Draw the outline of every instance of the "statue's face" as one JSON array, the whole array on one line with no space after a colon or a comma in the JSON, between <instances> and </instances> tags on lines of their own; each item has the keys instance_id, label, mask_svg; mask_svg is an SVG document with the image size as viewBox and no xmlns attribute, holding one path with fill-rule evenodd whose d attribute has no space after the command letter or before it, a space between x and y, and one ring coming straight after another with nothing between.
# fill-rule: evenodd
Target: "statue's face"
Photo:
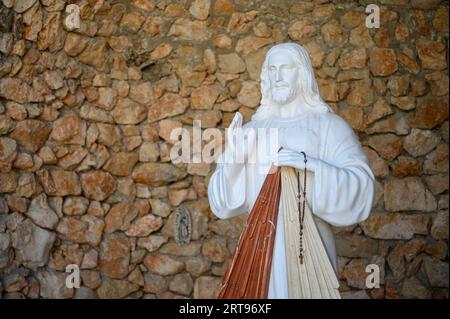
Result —
<instances>
[{"instance_id":1,"label":"statue's face","mask_svg":"<svg viewBox=\"0 0 450 319\"><path fill-rule=\"evenodd\" d=\"M298 73L298 68L292 55L285 51L279 51L270 55L268 62L268 68L271 96L273 101L278 104L286 104L292 101L295 97L297 93Z\"/></svg>"}]
</instances>

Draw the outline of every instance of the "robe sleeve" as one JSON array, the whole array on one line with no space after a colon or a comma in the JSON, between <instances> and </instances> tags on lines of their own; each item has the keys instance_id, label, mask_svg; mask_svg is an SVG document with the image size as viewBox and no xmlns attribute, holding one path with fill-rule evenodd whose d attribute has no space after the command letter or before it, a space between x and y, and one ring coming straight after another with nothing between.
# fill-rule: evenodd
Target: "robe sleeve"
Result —
<instances>
[{"instance_id":1,"label":"robe sleeve","mask_svg":"<svg viewBox=\"0 0 450 319\"><path fill-rule=\"evenodd\" d=\"M213 213L221 219L225 219L234 217L246 212L246 171L245 164L224 164L218 163L215 171L210 179L208 187L208 197L210 206ZM232 168L227 166L233 165L235 166Z\"/></svg>"},{"instance_id":2,"label":"robe sleeve","mask_svg":"<svg viewBox=\"0 0 450 319\"><path fill-rule=\"evenodd\" d=\"M228 163L225 159L229 151L228 149L225 149L224 153L221 154L217 163L215 172L211 176L208 186L208 198L211 209L214 214L221 219L226 219L234 217L246 212L248 213L246 181L247 171L246 164L242 163ZM247 123L244 127L244 133L250 127L250 123Z\"/></svg>"},{"instance_id":3,"label":"robe sleeve","mask_svg":"<svg viewBox=\"0 0 450 319\"><path fill-rule=\"evenodd\" d=\"M355 133L346 121L335 114L331 112L329 124L325 130L325 140L321 157L317 162L317 166L314 172L315 176L313 200L313 211L315 215L334 226L347 226L361 222L367 218L372 208L375 192L375 177L369 166L368 159Z\"/></svg>"}]
</instances>

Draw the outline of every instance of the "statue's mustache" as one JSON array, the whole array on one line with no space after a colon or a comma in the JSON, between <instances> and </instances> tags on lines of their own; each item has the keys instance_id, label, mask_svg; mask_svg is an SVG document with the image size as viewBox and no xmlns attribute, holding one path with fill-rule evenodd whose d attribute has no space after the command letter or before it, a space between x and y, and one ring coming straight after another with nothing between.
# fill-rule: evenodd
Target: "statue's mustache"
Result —
<instances>
[{"instance_id":1,"label":"statue's mustache","mask_svg":"<svg viewBox=\"0 0 450 319\"><path fill-rule=\"evenodd\" d=\"M281 84L276 84L272 87L277 88L290 88L290 85L286 83L279 83Z\"/></svg>"}]
</instances>

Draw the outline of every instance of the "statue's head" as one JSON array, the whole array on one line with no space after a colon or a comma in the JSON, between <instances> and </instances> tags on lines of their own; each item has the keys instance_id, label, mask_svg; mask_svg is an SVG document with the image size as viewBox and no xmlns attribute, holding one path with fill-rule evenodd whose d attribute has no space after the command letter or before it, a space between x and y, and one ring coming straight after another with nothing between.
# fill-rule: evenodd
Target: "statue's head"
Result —
<instances>
[{"instance_id":1,"label":"statue's head","mask_svg":"<svg viewBox=\"0 0 450 319\"><path fill-rule=\"evenodd\" d=\"M269 92L271 100L277 104L285 104L294 100L297 94L299 85L299 65L291 51L278 49L273 51L271 54L267 56L267 67L266 71L269 84Z\"/></svg>"},{"instance_id":2,"label":"statue's head","mask_svg":"<svg viewBox=\"0 0 450 319\"><path fill-rule=\"evenodd\" d=\"M261 71L261 94L262 96L261 105L253 119L261 119L271 115L276 107L282 107L294 101L299 104L298 107L310 108L319 111L333 111L320 97L318 86L314 76L313 68L307 51L301 46L295 43L284 43L273 46L267 53Z\"/></svg>"}]
</instances>

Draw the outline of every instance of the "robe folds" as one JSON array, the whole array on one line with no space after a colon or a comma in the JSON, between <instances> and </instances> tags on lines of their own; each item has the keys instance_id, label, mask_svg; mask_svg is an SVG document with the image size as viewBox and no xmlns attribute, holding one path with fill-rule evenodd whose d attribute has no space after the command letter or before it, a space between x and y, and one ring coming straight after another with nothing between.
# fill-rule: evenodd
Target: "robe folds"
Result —
<instances>
[{"instance_id":1,"label":"robe folds","mask_svg":"<svg viewBox=\"0 0 450 319\"><path fill-rule=\"evenodd\" d=\"M373 205L375 189L375 178L369 166L367 156L363 150L356 135L347 122L333 112L309 110L294 117L286 118L272 117L264 120L252 121L244 125L244 133L250 129L277 128L277 143L269 143L269 139L264 139L268 152L258 154L257 162L240 164L218 163L208 185L208 197L212 212L222 220L250 212L261 188L271 164L271 158L281 147L300 152L304 151L307 155L318 159L314 172L308 171L307 188L307 201L319 233L334 271L337 271L337 259L333 232L330 226L348 226L366 220ZM288 272L289 254L289 238L297 238L298 234L285 234L285 219L283 212L283 201L280 201L269 286L268 298L303 298L309 295L295 295L289 285L291 276Z\"/></svg>"}]
</instances>

